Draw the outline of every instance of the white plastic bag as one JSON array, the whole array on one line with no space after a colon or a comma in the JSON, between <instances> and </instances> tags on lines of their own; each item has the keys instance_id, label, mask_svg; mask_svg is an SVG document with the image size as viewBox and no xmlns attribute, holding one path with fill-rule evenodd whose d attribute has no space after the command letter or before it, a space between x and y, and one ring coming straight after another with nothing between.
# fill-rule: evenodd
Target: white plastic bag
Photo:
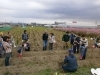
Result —
<instances>
[{"instance_id":1,"label":"white plastic bag","mask_svg":"<svg viewBox=\"0 0 100 75\"><path fill-rule=\"evenodd\" d=\"M100 75L100 68L94 69L93 67L91 70L92 75Z\"/></svg>"}]
</instances>

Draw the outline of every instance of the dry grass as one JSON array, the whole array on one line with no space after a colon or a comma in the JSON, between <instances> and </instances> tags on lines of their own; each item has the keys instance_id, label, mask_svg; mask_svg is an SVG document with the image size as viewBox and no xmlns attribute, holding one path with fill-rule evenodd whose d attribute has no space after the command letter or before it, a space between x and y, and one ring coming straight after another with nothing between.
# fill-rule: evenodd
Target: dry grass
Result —
<instances>
[{"instance_id":1,"label":"dry grass","mask_svg":"<svg viewBox=\"0 0 100 75\"><path fill-rule=\"evenodd\" d=\"M63 60L68 53L68 51L67 50L63 50L62 47L63 46L61 40L62 36L64 33L64 32L52 30L53 29L47 29L49 34L50 33L53 32L55 34L57 43L54 47L54 50L50 51L49 50L45 51L42 51L42 35L45 29L45 28L40 27L36 27L32 28L28 27L27 29L30 37L31 49L31 51L29 52L23 52L23 56L22 58L18 58L17 55L17 50L16 52L17 48L13 49L13 55L11 59L10 60L11 66L7 67L4 66L4 58L1 58L0 61L0 75L53 75L57 72L58 75L90 75L90 70L93 66L95 68L100 66L100 59L99 55L100 53L99 49L92 49L91 47L93 43L93 41L91 40L89 40L91 38L88 38L89 41L89 46L87 54L86 60L79 60L80 54L74 54L76 55L79 67L78 71L74 73L67 73L61 72L61 67ZM22 31L23 33L23 29L19 28L17 28L12 30L11 31L11 32L14 36L16 41L17 39L18 43L18 46L21 42L21 36L20 38Z\"/></svg>"}]
</instances>

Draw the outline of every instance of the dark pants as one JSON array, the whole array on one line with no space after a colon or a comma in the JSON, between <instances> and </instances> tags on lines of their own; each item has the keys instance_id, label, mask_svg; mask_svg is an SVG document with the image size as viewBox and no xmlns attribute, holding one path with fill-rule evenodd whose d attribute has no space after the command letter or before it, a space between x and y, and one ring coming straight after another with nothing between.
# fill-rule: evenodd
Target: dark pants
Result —
<instances>
[{"instance_id":1,"label":"dark pants","mask_svg":"<svg viewBox=\"0 0 100 75\"><path fill-rule=\"evenodd\" d=\"M11 57L6 57L5 60L5 66L9 66L9 58Z\"/></svg>"},{"instance_id":2,"label":"dark pants","mask_svg":"<svg viewBox=\"0 0 100 75\"><path fill-rule=\"evenodd\" d=\"M70 41L71 47L72 47L74 40L75 39L70 39Z\"/></svg>"},{"instance_id":3,"label":"dark pants","mask_svg":"<svg viewBox=\"0 0 100 75\"><path fill-rule=\"evenodd\" d=\"M9 66L9 60L11 56L11 51L10 53L6 53L5 56L5 66Z\"/></svg>"},{"instance_id":4,"label":"dark pants","mask_svg":"<svg viewBox=\"0 0 100 75\"><path fill-rule=\"evenodd\" d=\"M74 68L70 69L66 66L64 66L66 65L62 66L62 68L64 71L73 72L77 71L77 68Z\"/></svg>"},{"instance_id":5,"label":"dark pants","mask_svg":"<svg viewBox=\"0 0 100 75\"><path fill-rule=\"evenodd\" d=\"M77 53L79 53L80 44L77 44Z\"/></svg>"},{"instance_id":6,"label":"dark pants","mask_svg":"<svg viewBox=\"0 0 100 75\"><path fill-rule=\"evenodd\" d=\"M48 41L47 40L43 40L43 50L46 50L47 48Z\"/></svg>"},{"instance_id":7,"label":"dark pants","mask_svg":"<svg viewBox=\"0 0 100 75\"><path fill-rule=\"evenodd\" d=\"M73 52L76 53L77 45L73 45Z\"/></svg>"},{"instance_id":8,"label":"dark pants","mask_svg":"<svg viewBox=\"0 0 100 75\"><path fill-rule=\"evenodd\" d=\"M49 43L49 50L52 50L53 48L53 43Z\"/></svg>"}]
</instances>

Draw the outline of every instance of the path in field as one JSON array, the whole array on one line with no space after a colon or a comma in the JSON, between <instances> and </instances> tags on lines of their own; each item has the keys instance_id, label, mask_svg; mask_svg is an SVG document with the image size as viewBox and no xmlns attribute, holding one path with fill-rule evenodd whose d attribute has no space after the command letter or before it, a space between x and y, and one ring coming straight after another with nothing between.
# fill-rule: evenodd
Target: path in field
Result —
<instances>
[{"instance_id":1,"label":"path in field","mask_svg":"<svg viewBox=\"0 0 100 75\"><path fill-rule=\"evenodd\" d=\"M2 75L6 72L9 72L13 74L14 75L35 75L35 73L40 72L38 71L49 69L56 70L61 69L61 65L65 56L68 55L68 51L67 50L63 50L62 47L63 46L61 40L61 38L63 34L63 32L53 30L49 29L47 29L48 31L48 33L53 32L55 34L57 43L54 47L54 50L50 51L51 50L43 51L42 50L42 35L44 31L44 29L38 30L40 29L30 29L32 28L28 29L30 38L31 50L30 52L23 52L23 57L21 58L17 58L17 53L15 48L13 51L13 57L11 59L11 66L7 67L4 67L4 58L1 58L0 61L0 74L2 74ZM96 67L100 66L100 55L99 57L100 52L99 49L96 49L92 51L91 47L88 51L87 58L86 60L79 60L79 54L75 54L77 58L78 62L78 64L80 67L91 66L91 65ZM22 29L21 31L18 31L22 33Z\"/></svg>"}]
</instances>

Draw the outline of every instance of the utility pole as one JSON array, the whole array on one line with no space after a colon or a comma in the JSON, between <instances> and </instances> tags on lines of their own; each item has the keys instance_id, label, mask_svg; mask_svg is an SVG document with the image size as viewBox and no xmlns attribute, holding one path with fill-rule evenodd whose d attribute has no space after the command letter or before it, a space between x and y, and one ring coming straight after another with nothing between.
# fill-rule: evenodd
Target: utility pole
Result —
<instances>
[{"instance_id":1,"label":"utility pole","mask_svg":"<svg viewBox=\"0 0 100 75\"><path fill-rule=\"evenodd\" d=\"M97 21L95 21L95 29L97 26Z\"/></svg>"}]
</instances>

